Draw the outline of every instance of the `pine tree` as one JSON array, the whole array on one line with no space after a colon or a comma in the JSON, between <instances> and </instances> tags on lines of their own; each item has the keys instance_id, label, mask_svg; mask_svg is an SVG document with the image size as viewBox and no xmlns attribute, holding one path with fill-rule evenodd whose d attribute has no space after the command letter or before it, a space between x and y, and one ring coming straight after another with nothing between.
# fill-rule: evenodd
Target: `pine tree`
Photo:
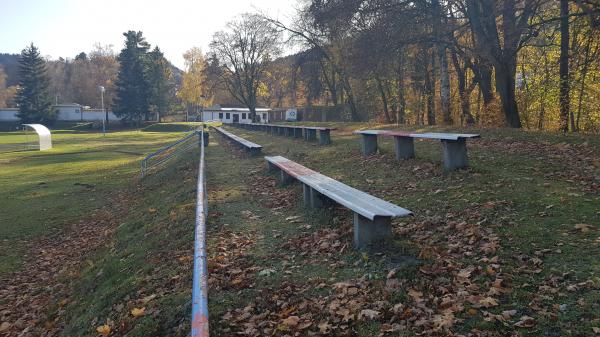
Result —
<instances>
[{"instance_id":1,"label":"pine tree","mask_svg":"<svg viewBox=\"0 0 600 337\"><path fill-rule=\"evenodd\" d=\"M174 88L172 74L169 63L164 56L158 47L155 47L148 55L149 60L148 65L148 77L150 85L150 89L151 93L150 98L150 103L153 107L153 110L158 113L158 121L161 122L161 116L167 112L170 104L170 97L172 97L172 92Z\"/></svg>"},{"instance_id":2,"label":"pine tree","mask_svg":"<svg viewBox=\"0 0 600 337\"><path fill-rule=\"evenodd\" d=\"M118 57L120 64L119 72L116 83L117 89L117 95L115 104L113 110L117 116L130 120L140 122L142 116L148 117L150 98L150 88L147 73L147 65L148 61L147 52L150 46L145 40L141 32L129 31L123 34L126 38L125 46L121 51Z\"/></svg>"},{"instance_id":3,"label":"pine tree","mask_svg":"<svg viewBox=\"0 0 600 337\"><path fill-rule=\"evenodd\" d=\"M19 111L18 115L22 122L27 123L35 122L38 123L46 123L51 124L56 118L56 112L52 107L52 100L49 91L49 78L47 74L46 64L45 60L41 57L38 49L32 44L22 51L19 66L19 89L17 95L17 102L19 107Z\"/></svg>"}]
</instances>

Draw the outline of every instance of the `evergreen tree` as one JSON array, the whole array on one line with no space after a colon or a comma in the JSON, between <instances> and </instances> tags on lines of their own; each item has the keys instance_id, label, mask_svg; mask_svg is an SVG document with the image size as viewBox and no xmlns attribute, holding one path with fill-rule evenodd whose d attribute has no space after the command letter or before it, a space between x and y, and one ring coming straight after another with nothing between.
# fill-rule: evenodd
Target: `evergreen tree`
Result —
<instances>
[{"instance_id":1,"label":"evergreen tree","mask_svg":"<svg viewBox=\"0 0 600 337\"><path fill-rule=\"evenodd\" d=\"M140 121L143 116L148 117L151 90L149 84L147 73L147 52L150 46L145 40L141 32L129 31L123 34L126 38L125 46L121 51L118 58L120 65L119 71L116 83L117 89L117 95L115 104L113 110L117 116L130 120Z\"/></svg>"},{"instance_id":2,"label":"evergreen tree","mask_svg":"<svg viewBox=\"0 0 600 337\"><path fill-rule=\"evenodd\" d=\"M148 55L148 77L150 85L150 103L152 106L154 111L158 113L158 121L161 122L161 116L165 114L169 108L170 102L174 88L172 72L171 73L170 65L158 47L155 47Z\"/></svg>"},{"instance_id":3,"label":"evergreen tree","mask_svg":"<svg viewBox=\"0 0 600 337\"><path fill-rule=\"evenodd\" d=\"M17 102L19 107L19 111L18 115L22 122L27 123L35 122L40 123L52 123L56 118L56 112L52 107L52 100L49 91L49 79L47 73L45 60L41 57L38 49L32 44L26 48L22 52L19 64L19 89L17 95Z\"/></svg>"}]
</instances>

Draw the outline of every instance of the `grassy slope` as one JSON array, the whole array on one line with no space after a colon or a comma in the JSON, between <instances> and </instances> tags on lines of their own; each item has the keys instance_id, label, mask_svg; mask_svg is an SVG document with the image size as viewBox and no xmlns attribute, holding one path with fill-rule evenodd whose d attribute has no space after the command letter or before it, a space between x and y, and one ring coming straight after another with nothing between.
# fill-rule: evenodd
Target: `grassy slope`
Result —
<instances>
[{"instance_id":1,"label":"grassy slope","mask_svg":"<svg viewBox=\"0 0 600 337\"><path fill-rule=\"evenodd\" d=\"M64 225L83 217L92 210L103 206L106 202L106 195L115 189L128 185L132 177L139 171L139 161L144 155L163 145L180 137L180 133L122 132L109 133L105 138L99 133L84 133L58 130L53 132L54 149L47 151L21 151L0 153L0 224L0 274L16 269L20 265L28 243L36 237L58 230ZM0 133L0 146L18 143L25 137L20 133Z\"/></svg>"},{"instance_id":2,"label":"grassy slope","mask_svg":"<svg viewBox=\"0 0 600 337\"><path fill-rule=\"evenodd\" d=\"M107 323L115 335L140 336L186 336L189 332L189 319L191 292L191 270L193 242L193 223L195 215L195 202L198 149L188 152L159 171L150 175L129 190L132 204L128 213L123 216L112 240L106 243L106 247L90 258L88 267L81 271L81 278L74 284L71 297L74 301L67 306L67 324L61 335L66 336L97 336L96 327ZM135 318L130 314L133 308L145 308L145 315Z\"/></svg>"},{"instance_id":3,"label":"grassy slope","mask_svg":"<svg viewBox=\"0 0 600 337\"><path fill-rule=\"evenodd\" d=\"M497 254L502 261L501 274L514 287L509 296L503 296L501 305L486 311L494 313L514 309L521 315L534 315L538 324L532 329L519 330L522 335L588 335L597 322L589 319L600 316L600 278L600 265L596 262L600 250L597 230L583 233L573 228L579 222L599 226L598 206L600 199L597 193L586 190L587 183L557 173L575 174L580 165L569 166L560 150L567 144L584 144L584 149L591 149L592 156L598 154L598 137L548 135L507 130L481 130L484 140L469 143L472 168L466 171L444 173L439 166L440 146L436 141L416 141L417 159L398 163L393 160L393 145L391 139L381 141L381 154L366 160L359 154L359 139L350 133L351 129L374 126L353 124L334 124L342 130L333 135L334 144L325 148L299 141L236 129L232 132L263 145L266 154L280 154L356 187L375 194L414 211L417 215L413 222L435 221L442 225L450 216L466 222L475 213L483 228L501 236L502 247ZM264 212L243 193L245 176L263 172L264 161L259 158L242 161L234 167L223 165L218 169L220 179L212 178L224 195L224 203L216 206L222 217L217 224L228 223L230 228L242 209L255 209L259 216ZM238 222L240 233L259 233L257 243L251 254L259 257L277 244L265 239L273 228L290 229L282 219L299 211L289 208L278 218L268 213L268 221ZM499 334L514 330L512 326L486 322L480 313L470 318L463 313L459 316L466 321L456 330L466 331L472 328L495 331ZM239 295L245 292L217 291L211 302L225 301L223 306L216 305L213 313L217 318L228 304L241 309L252 300L240 300ZM378 262L382 267L373 277L383 278L389 267L389 256ZM324 274L322 269L301 270L305 280ZM257 285L248 291L250 299L267 286ZM463 261L465 265L481 265L476 255ZM439 232L439 247L444 247L444 236L457 234ZM532 301L544 309L539 315L530 308ZM418 282L422 275L409 273L409 282ZM542 145L557 149L557 154L543 152ZM516 141L526 142L531 148L522 150ZM259 269L268 268L272 262L262 260ZM350 252L339 257L351 261L355 256ZM359 277L369 270L359 269L352 277ZM478 283L489 282L481 276ZM562 303L567 310L557 310ZM349 276L342 267L339 273ZM588 169L597 174L597 167ZM424 259L425 264L435 262ZM227 301L232 295L235 301Z\"/></svg>"},{"instance_id":4,"label":"grassy slope","mask_svg":"<svg viewBox=\"0 0 600 337\"><path fill-rule=\"evenodd\" d=\"M273 333L283 335L290 329L280 321L292 313L308 317L315 323L304 331L320 331L316 324L327 319L330 301L338 295L334 283L366 278L374 288L381 287L389 270L397 269L404 286L385 295L389 303L411 303L406 291L428 278L417 271L422 267L436 264L433 258L423 255L423 246L403 230L422 222L442 225L450 214L459 221L477 218L485 229L502 235L502 248L497 252L503 262L500 275L509 279L513 289L492 312L515 308L521 314L535 315L528 307L536 293L544 293L542 306L566 303L568 310L545 318L537 314L535 328L519 330L522 335L588 336L595 317L600 316L596 302L600 301L597 231L582 233L573 229L574 224L583 222L597 225L599 195L584 191L579 182L548 174L565 168L563 162L498 146L494 140L519 139L564 143L563 137L522 134L510 131L485 131L481 144L474 142L469 146L472 170L444 174L439 167L440 146L435 142L416 142L417 159L398 163L393 160L391 139L381 142L382 154L364 161L358 150L358 140L349 130L367 125L337 125L346 129L333 135L333 146L319 147L304 142L235 129L231 131L265 146L265 154L279 154L414 211L418 216L408 221L395 222L396 239L383 249L362 254L351 249L351 224L349 213L341 209L314 211L302 208L299 186L274 187L275 178L266 172L262 157L242 159L223 140L212 141L207 153L207 170L210 207L209 248L211 329L214 336L230 336L235 331L257 328L260 322ZM130 186L131 211L123 216L113 239L92 257L73 283L73 292L66 306L49 310L66 310L68 319L63 335L93 336L97 326L108 323L115 335L142 336L183 336L189 333L190 288L197 153L193 152L134 186L124 182L138 171L131 154L114 154L111 146L124 142L133 153L157 145L171 134L121 133L107 149L95 135L67 134L54 138L66 146L64 155L77 161L77 165L42 161L45 175L28 168L39 153L26 152L0 155L0 162L12 171L0 172L0 179L15 194L38 193L37 179L48 183L55 193L36 197L29 215L36 220L24 235L8 229L10 250L26 246L13 240L44 234L47 230L38 214L45 207L56 217L51 226L58 228L65 220L84 217L87 207L101 207L110 188ZM461 312L453 331L467 331L475 327L498 337L516 329L511 326L486 322L479 311L473 318ZM516 255L532 256L546 247L554 252L543 254L541 272L531 273L516 262ZM353 335L372 336L380 332L382 319L350 326ZM555 294L542 289L549 277L570 272ZM370 305L379 295L361 292L351 296ZM567 137L567 142L597 145L597 138ZM443 248L449 232L432 230L437 244ZM56 194L66 194L55 209L43 203ZM565 286L588 280L594 285L567 291ZM146 315L135 318L130 314L131 309L145 307ZM457 262L486 266L475 256ZM75 181L95 185L94 191L72 185ZM106 156L116 162L93 161L89 156ZM96 170L98 164L109 165L111 180L105 170ZM250 320L268 309L271 313L258 321ZM21 177L19 172L26 169L33 176ZM68 145L76 139L87 152L74 145ZM68 205L88 205L75 211ZM485 276L478 276L476 283L485 282ZM47 175L57 169L65 174ZM6 204L9 194L2 189ZM0 261L1 267L12 260Z\"/></svg>"}]
</instances>

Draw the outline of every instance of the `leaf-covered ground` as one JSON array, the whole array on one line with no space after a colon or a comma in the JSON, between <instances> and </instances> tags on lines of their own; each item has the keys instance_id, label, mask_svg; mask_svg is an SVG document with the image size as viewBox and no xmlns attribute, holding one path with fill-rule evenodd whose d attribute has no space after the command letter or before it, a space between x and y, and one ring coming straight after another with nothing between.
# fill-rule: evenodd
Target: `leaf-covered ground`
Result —
<instances>
[{"instance_id":1,"label":"leaf-covered ground","mask_svg":"<svg viewBox=\"0 0 600 337\"><path fill-rule=\"evenodd\" d=\"M434 141L416 141L416 159L396 162L391 138L380 141L381 153L365 158L359 152L359 138L351 133L353 129L379 126L362 124L338 124L331 146L321 147L298 140L231 128L232 132L263 145L265 154L282 155L338 180L414 211L416 216L393 221L394 238L361 253L353 249L351 213L339 206L315 211L302 206L300 185L278 186L276 176L267 172L263 157L249 157L214 133L206 153L209 200L208 238L211 336L286 336L594 336L600 325L600 139L592 136L565 136L506 130L480 130L483 138L468 143L471 169L445 173L440 166L441 145ZM116 188L104 206L96 208L96 216L82 216L56 235L36 241L25 258L32 268L23 268L0 279L0 335L17 336L186 336L189 332L193 227L198 151L194 151L142 181Z\"/></svg>"},{"instance_id":2,"label":"leaf-covered ground","mask_svg":"<svg viewBox=\"0 0 600 337\"><path fill-rule=\"evenodd\" d=\"M342 129L334 133L332 146L320 147L297 140L237 129L231 131L264 146L266 154L280 154L323 173L414 211L416 217L394 221L395 239L361 254L353 250L350 213L337 207L316 213L301 207L300 186L277 187L275 176L267 175L263 158L248 158L219 140L229 151L224 154L216 147L208 156L213 232L211 267L211 316L214 335L315 335L404 336L420 334L430 335L501 336L590 336L597 332L600 325L600 262L599 202L600 164L597 137L571 139L506 131L483 132L483 138L469 143L471 168L454 173L444 173L439 162L441 149L439 142L421 141L416 144L417 159L399 162L394 160L392 140L382 140L380 154L364 158L359 151L359 139L351 134L352 129L367 125L338 125Z\"/></svg>"}]
</instances>

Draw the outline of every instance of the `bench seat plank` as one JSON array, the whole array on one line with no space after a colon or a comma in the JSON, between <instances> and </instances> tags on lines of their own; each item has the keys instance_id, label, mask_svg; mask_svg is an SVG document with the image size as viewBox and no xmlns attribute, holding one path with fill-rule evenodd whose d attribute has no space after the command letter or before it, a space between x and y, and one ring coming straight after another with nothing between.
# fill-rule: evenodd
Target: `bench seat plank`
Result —
<instances>
[{"instance_id":1,"label":"bench seat plank","mask_svg":"<svg viewBox=\"0 0 600 337\"><path fill-rule=\"evenodd\" d=\"M367 218L373 220L377 217L401 217L411 215L410 211L364 192L351 187L331 178L307 168L286 158L279 156L270 157L266 156L265 159L277 166L288 174L305 184L310 186L322 194L342 205Z\"/></svg>"},{"instance_id":2,"label":"bench seat plank","mask_svg":"<svg viewBox=\"0 0 600 337\"><path fill-rule=\"evenodd\" d=\"M458 140L462 138L480 138L480 134L473 134L451 133L414 133L402 131L380 130L363 130L359 131L354 131L355 134L377 135L386 136L402 137L419 138L423 138L443 140Z\"/></svg>"},{"instance_id":3,"label":"bench seat plank","mask_svg":"<svg viewBox=\"0 0 600 337\"><path fill-rule=\"evenodd\" d=\"M225 130L220 127L215 127L215 129L227 137L237 142L241 145L247 148L252 149L257 149L262 148L262 146L255 143L249 141Z\"/></svg>"},{"instance_id":4,"label":"bench seat plank","mask_svg":"<svg viewBox=\"0 0 600 337\"><path fill-rule=\"evenodd\" d=\"M443 162L446 170L453 170L466 167L468 166L468 160L466 144L466 139L480 138L480 134L446 133L418 133L401 131L385 130L360 130L353 133L362 135L362 154L369 155L377 152L378 147L377 142L377 136L383 136L394 137L396 158L399 160L414 158L414 144L413 139L417 138L436 139L441 141L443 150Z\"/></svg>"}]
</instances>

